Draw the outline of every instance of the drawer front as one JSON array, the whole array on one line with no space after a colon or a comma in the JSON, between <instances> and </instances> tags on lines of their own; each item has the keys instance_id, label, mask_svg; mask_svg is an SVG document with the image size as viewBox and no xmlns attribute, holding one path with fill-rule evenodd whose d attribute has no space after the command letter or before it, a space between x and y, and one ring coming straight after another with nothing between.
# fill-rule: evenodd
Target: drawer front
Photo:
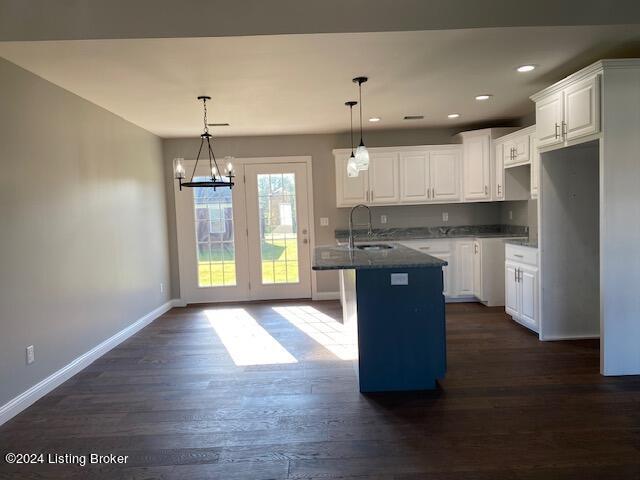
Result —
<instances>
[{"instance_id":1,"label":"drawer front","mask_svg":"<svg viewBox=\"0 0 640 480\"><path fill-rule=\"evenodd\" d=\"M528 264L534 266L538 266L538 250L533 248L523 247L507 244L505 251L505 256L506 260L510 260L515 262Z\"/></svg>"},{"instance_id":2,"label":"drawer front","mask_svg":"<svg viewBox=\"0 0 640 480\"><path fill-rule=\"evenodd\" d=\"M429 254L450 253L451 251L451 240L410 240L412 241L399 242L402 244L410 248Z\"/></svg>"}]
</instances>

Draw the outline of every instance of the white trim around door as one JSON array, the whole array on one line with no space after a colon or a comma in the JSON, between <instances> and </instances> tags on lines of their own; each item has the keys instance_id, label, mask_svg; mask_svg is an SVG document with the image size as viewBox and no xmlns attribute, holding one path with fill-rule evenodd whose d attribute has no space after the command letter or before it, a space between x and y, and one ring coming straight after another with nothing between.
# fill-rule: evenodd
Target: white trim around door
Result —
<instances>
[{"instance_id":1,"label":"white trim around door","mask_svg":"<svg viewBox=\"0 0 640 480\"><path fill-rule=\"evenodd\" d=\"M181 298L186 303L204 303L293 298L314 298L317 294L316 274L311 269L311 254L315 245L313 202L312 162L309 156L283 157L238 158L234 160L236 175L236 184L232 191L196 192L187 187L180 191L176 183L174 187ZM267 172L275 169L282 173L288 169L298 172L296 176L295 212L304 211L298 239L299 252L306 255L300 263L300 279L305 281L288 285L267 285L255 284L263 265L256 255L256 239L253 240L253 254L249 255L250 233L257 237L259 231L255 208L248 208L247 201L257 202L256 192L246 190L249 182L254 190L256 182L247 179L247 173ZM187 172L193 168L195 161L185 161ZM196 175L206 175L205 166L197 170Z\"/></svg>"}]
</instances>

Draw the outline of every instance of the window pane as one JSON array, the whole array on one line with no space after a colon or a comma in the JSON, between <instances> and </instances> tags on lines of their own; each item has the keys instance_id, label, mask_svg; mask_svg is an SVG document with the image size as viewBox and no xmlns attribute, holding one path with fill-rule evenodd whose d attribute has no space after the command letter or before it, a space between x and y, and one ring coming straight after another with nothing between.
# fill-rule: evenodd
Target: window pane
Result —
<instances>
[{"instance_id":1,"label":"window pane","mask_svg":"<svg viewBox=\"0 0 640 480\"><path fill-rule=\"evenodd\" d=\"M259 174L257 183L261 242L262 280L263 284L282 283L299 283L297 240L297 218L295 190L295 174L291 173L283 174Z\"/></svg>"},{"instance_id":2,"label":"window pane","mask_svg":"<svg viewBox=\"0 0 640 480\"><path fill-rule=\"evenodd\" d=\"M198 264L198 286L205 287L231 286L236 285L236 276L232 195L230 188L223 188L217 189L201 187L195 187L193 191ZM205 180L205 177L198 177L193 180L199 181Z\"/></svg>"}]
</instances>

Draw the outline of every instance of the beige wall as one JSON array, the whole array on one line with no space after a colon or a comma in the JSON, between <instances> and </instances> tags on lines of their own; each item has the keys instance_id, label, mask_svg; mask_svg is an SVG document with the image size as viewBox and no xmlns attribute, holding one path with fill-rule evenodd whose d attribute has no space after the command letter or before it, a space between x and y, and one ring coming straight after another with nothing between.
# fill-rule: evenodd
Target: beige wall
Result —
<instances>
[{"instance_id":1,"label":"beige wall","mask_svg":"<svg viewBox=\"0 0 640 480\"><path fill-rule=\"evenodd\" d=\"M240 137L224 137L216 139L214 148L217 156L256 157L306 155L312 156L313 172L316 245L334 243L334 229L347 227L349 209L336 207L335 192L335 177L333 149L348 147L349 139L347 134L330 135L307 135ZM499 204L485 203L444 205L377 207L373 208L375 226L379 226L380 214L388 215L388 226L419 226L442 225L442 211L449 213L449 225L484 224L499 223L501 211ZM199 138L183 139L164 139L163 150L167 180L168 219L171 257L173 296L179 298L178 259L176 241L172 163L174 157L192 158L196 155L199 144ZM406 130L384 131L366 133L365 138L369 146L392 146L454 143L453 135L460 129L424 129L420 130ZM337 274L333 272L318 272L318 292L334 292L338 290ZM320 217L329 217L329 227L320 226Z\"/></svg>"},{"instance_id":2,"label":"beige wall","mask_svg":"<svg viewBox=\"0 0 640 480\"><path fill-rule=\"evenodd\" d=\"M162 169L161 140L148 132L0 58L0 253L0 406L162 304L169 300L169 272L164 177ZM35 363L26 366L25 349L27 345L35 345ZM160 294L160 281L167 287L164 294Z\"/></svg>"}]
</instances>

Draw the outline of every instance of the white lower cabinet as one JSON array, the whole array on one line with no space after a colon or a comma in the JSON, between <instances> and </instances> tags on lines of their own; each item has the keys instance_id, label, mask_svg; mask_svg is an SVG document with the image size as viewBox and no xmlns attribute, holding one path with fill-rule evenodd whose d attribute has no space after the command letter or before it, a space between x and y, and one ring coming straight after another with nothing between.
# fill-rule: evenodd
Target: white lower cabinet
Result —
<instances>
[{"instance_id":1,"label":"white lower cabinet","mask_svg":"<svg viewBox=\"0 0 640 480\"><path fill-rule=\"evenodd\" d=\"M456 276L456 283L457 285L456 292L458 296L473 296L474 292L474 261L473 248L474 242L470 240L461 240L456 242L456 260L457 265Z\"/></svg>"},{"instance_id":2,"label":"white lower cabinet","mask_svg":"<svg viewBox=\"0 0 640 480\"><path fill-rule=\"evenodd\" d=\"M415 240L400 242L405 246L444 260L449 264L443 268L444 294L448 301L467 301L475 299L489 306L500 306L504 305L505 280L503 268L505 260L504 254L505 250L504 243L507 238L456 238L452 239Z\"/></svg>"},{"instance_id":3,"label":"white lower cabinet","mask_svg":"<svg viewBox=\"0 0 640 480\"><path fill-rule=\"evenodd\" d=\"M519 323L536 332L539 332L539 302L538 281L537 250L532 248L507 245L505 256L505 311Z\"/></svg>"}]
</instances>

